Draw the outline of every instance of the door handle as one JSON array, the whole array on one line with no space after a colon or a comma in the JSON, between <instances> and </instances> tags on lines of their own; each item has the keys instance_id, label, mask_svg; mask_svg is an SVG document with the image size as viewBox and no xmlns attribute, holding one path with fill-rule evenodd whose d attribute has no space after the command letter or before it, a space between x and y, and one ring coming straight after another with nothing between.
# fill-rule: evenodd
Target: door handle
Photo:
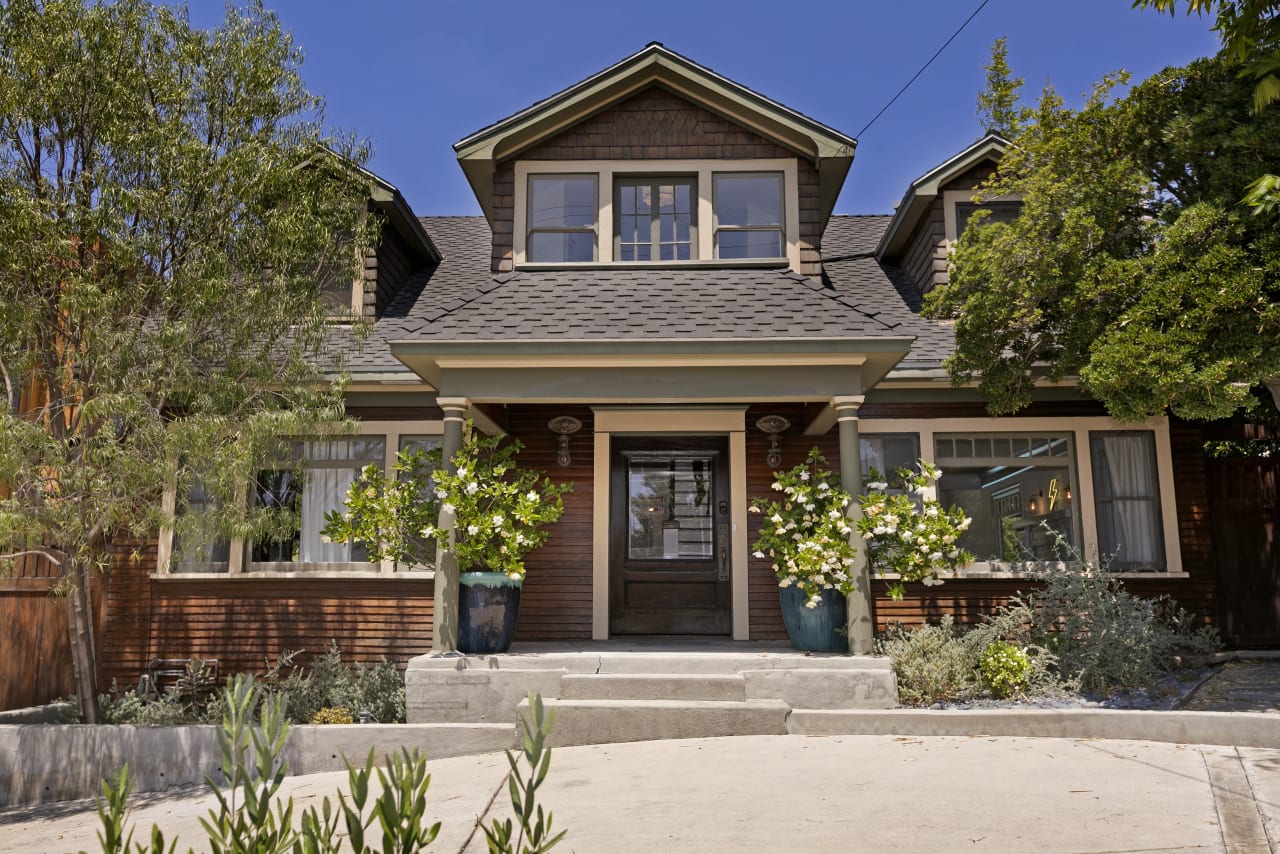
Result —
<instances>
[{"instance_id":1,"label":"door handle","mask_svg":"<svg viewBox=\"0 0 1280 854\"><path fill-rule=\"evenodd\" d=\"M729 525L720 525L718 528L719 556L718 581L730 581L729 546L728 548L729 530Z\"/></svg>"}]
</instances>

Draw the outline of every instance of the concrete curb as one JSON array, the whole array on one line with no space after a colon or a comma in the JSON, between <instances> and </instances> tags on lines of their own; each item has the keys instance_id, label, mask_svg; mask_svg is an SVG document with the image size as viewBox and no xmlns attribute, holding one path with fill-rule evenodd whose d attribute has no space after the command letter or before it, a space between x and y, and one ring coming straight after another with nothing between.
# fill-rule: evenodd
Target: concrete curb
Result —
<instances>
[{"instance_id":1,"label":"concrete curb","mask_svg":"<svg viewBox=\"0 0 1280 854\"><path fill-rule=\"evenodd\" d=\"M933 711L923 709L875 710L819 710L794 709L787 720L789 734L812 735L990 736L999 737L1045 737L1075 739L1133 740L1280 749L1280 717L1263 713L1114 710L1106 709L1010 709Z\"/></svg>"}]
</instances>

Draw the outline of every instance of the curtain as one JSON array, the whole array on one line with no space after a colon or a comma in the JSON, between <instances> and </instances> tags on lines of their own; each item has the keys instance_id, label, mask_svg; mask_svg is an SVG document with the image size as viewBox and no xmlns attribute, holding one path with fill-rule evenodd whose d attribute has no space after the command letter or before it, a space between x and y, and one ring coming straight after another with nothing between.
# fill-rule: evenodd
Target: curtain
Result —
<instances>
[{"instance_id":1,"label":"curtain","mask_svg":"<svg viewBox=\"0 0 1280 854\"><path fill-rule=\"evenodd\" d=\"M1106 434L1094 437L1094 461L1100 548L1104 555L1113 555L1116 568L1159 568L1164 565L1160 526L1157 516L1157 485L1153 439L1151 433L1130 433L1126 434Z\"/></svg>"},{"instance_id":2,"label":"curtain","mask_svg":"<svg viewBox=\"0 0 1280 854\"><path fill-rule=\"evenodd\" d=\"M341 439L308 441L303 444L303 453L309 465L304 484L301 505L301 527L299 549L299 560L304 563L329 563L359 560L360 556L353 556L351 544L323 543L321 532L325 524L325 513L330 510L341 510L344 506L348 488L357 478L361 467L371 461L382 462L385 445L376 439L363 438L358 440Z\"/></svg>"}]
</instances>

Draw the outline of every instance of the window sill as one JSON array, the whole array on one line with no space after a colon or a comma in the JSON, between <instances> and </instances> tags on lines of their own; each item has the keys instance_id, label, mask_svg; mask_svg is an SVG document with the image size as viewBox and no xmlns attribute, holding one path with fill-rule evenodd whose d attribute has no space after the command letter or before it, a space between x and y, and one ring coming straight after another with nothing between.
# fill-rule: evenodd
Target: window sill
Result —
<instances>
[{"instance_id":1,"label":"window sill","mask_svg":"<svg viewBox=\"0 0 1280 854\"><path fill-rule=\"evenodd\" d=\"M636 270L727 269L783 269L791 266L788 258L767 258L765 259L715 259L680 261L636 262L526 262L515 265L515 270L529 272L575 270Z\"/></svg>"},{"instance_id":2,"label":"window sill","mask_svg":"<svg viewBox=\"0 0 1280 854\"><path fill-rule=\"evenodd\" d=\"M972 567L959 571L954 574L940 574L941 581L974 580L1025 579L1030 577L1029 572L1001 567L994 567L989 564L977 564ZM1188 572L1112 572L1104 573L1107 577L1125 580L1160 579L1187 579L1191 577ZM901 577L896 573L873 574L872 580L896 580Z\"/></svg>"},{"instance_id":3,"label":"window sill","mask_svg":"<svg viewBox=\"0 0 1280 854\"><path fill-rule=\"evenodd\" d=\"M417 569L386 572L376 568L368 570L338 570L308 569L297 571L263 570L252 570L235 574L225 572L167 573L154 573L150 575L151 580L163 582L221 581L247 582L267 580L299 579L304 580L343 580L434 581L436 571L429 569Z\"/></svg>"}]
</instances>

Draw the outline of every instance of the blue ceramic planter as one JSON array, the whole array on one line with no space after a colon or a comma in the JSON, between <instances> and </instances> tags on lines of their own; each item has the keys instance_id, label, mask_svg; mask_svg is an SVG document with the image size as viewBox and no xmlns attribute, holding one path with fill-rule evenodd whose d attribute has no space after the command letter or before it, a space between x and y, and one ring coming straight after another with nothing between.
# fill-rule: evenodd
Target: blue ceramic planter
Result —
<instances>
[{"instance_id":1,"label":"blue ceramic planter","mask_svg":"<svg viewBox=\"0 0 1280 854\"><path fill-rule=\"evenodd\" d=\"M803 651L848 651L847 635L836 632L845 629L847 616L846 597L834 588L822 591L820 605L812 609L805 607L806 597L795 585L780 589L781 607L785 627L793 646Z\"/></svg>"},{"instance_id":2,"label":"blue ceramic planter","mask_svg":"<svg viewBox=\"0 0 1280 854\"><path fill-rule=\"evenodd\" d=\"M501 573L471 572L460 574L458 648L463 653L492 654L508 651L515 632L519 608L522 581L509 578Z\"/></svg>"}]
</instances>

